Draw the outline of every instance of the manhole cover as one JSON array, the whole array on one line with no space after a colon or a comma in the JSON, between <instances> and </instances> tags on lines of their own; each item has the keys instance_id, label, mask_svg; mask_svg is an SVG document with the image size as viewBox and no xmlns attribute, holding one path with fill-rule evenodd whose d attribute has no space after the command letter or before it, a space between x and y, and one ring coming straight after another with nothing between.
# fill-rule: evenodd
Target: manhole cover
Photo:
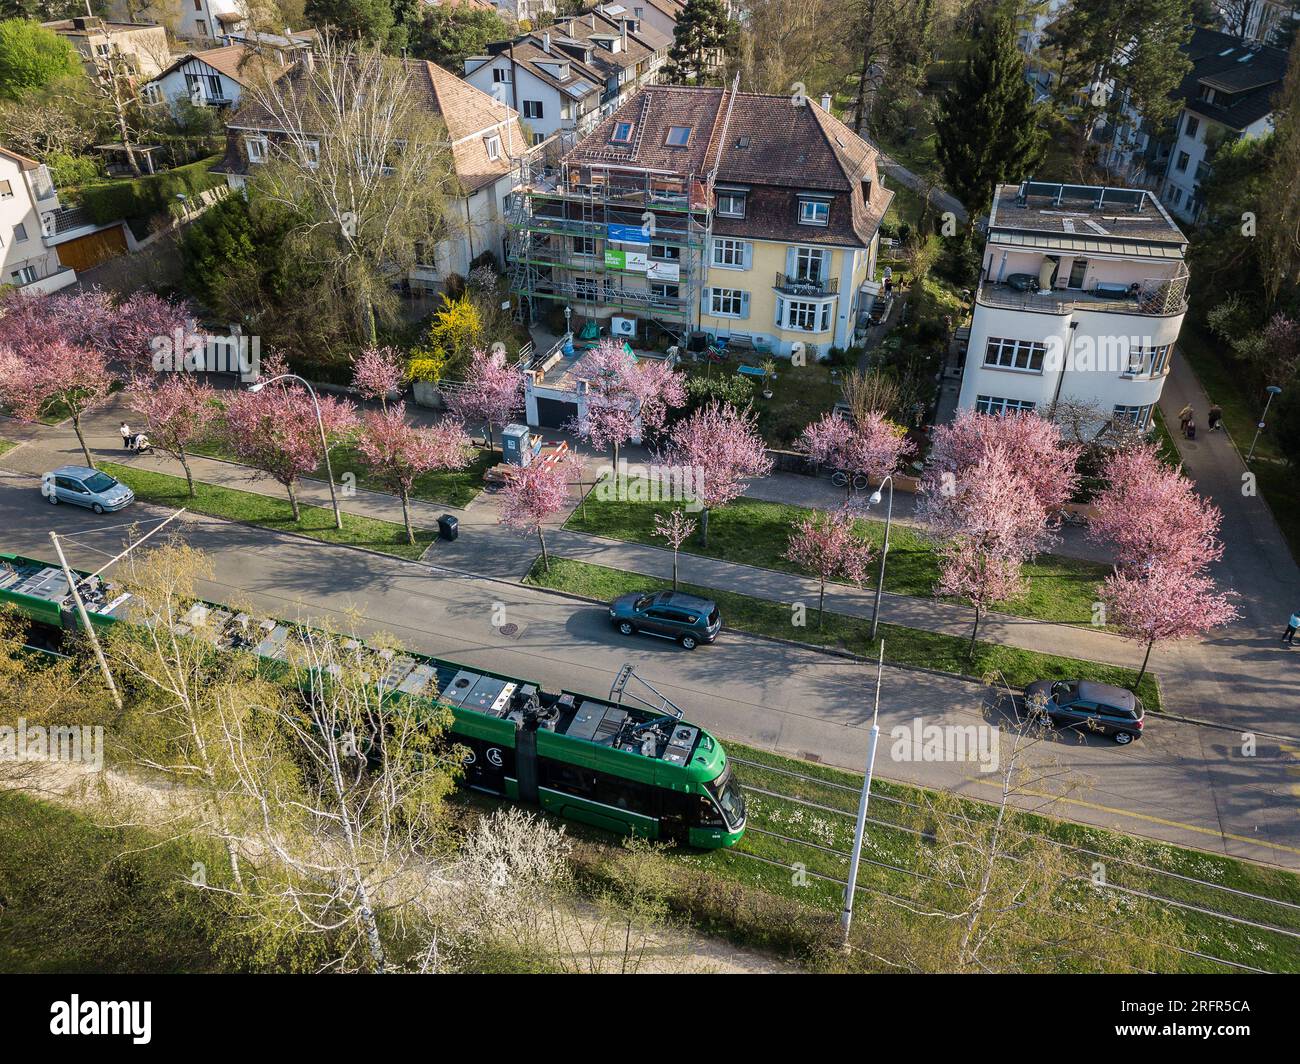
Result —
<instances>
[{"instance_id":1,"label":"manhole cover","mask_svg":"<svg viewBox=\"0 0 1300 1064\"><path fill-rule=\"evenodd\" d=\"M518 625L511 623L506 623L499 626L498 631L503 635L509 637L514 636L518 631Z\"/></svg>"}]
</instances>

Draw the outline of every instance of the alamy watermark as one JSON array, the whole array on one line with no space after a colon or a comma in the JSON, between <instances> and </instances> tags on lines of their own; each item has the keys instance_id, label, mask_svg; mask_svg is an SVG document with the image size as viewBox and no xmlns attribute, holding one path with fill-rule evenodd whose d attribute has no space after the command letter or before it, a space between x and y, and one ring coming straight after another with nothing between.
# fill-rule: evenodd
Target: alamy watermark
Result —
<instances>
[{"instance_id":1,"label":"alamy watermark","mask_svg":"<svg viewBox=\"0 0 1300 1064\"><path fill-rule=\"evenodd\" d=\"M891 759L896 762L978 762L980 772L989 773L998 771L1000 760L1000 728L995 725L950 725L924 724L922 718L916 717L909 723L895 725L890 732L892 743L890 750Z\"/></svg>"},{"instance_id":2,"label":"alamy watermark","mask_svg":"<svg viewBox=\"0 0 1300 1064\"><path fill-rule=\"evenodd\" d=\"M637 475L631 475L629 464L625 459L620 459L616 468L608 463L597 469L597 483L591 495L595 500L644 503L670 502L684 504L683 509L689 512L700 512L704 507L704 471L698 467L650 464L642 467Z\"/></svg>"},{"instance_id":3,"label":"alamy watermark","mask_svg":"<svg viewBox=\"0 0 1300 1064\"><path fill-rule=\"evenodd\" d=\"M173 333L154 336L150 342L153 369L158 372L222 372L254 377L260 376L260 337L240 335L222 336L200 333L190 333L178 327Z\"/></svg>"},{"instance_id":4,"label":"alamy watermark","mask_svg":"<svg viewBox=\"0 0 1300 1064\"><path fill-rule=\"evenodd\" d=\"M98 771L104 767L104 731L102 725L57 725L49 726L29 725L24 717L19 717L16 726L0 725L0 762L43 761L88 764Z\"/></svg>"}]
</instances>

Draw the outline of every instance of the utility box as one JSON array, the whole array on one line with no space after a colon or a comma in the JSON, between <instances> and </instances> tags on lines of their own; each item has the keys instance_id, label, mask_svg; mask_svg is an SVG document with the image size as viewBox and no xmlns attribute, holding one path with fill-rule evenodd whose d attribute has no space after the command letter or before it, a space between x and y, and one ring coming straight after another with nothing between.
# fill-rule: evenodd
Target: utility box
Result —
<instances>
[{"instance_id":1,"label":"utility box","mask_svg":"<svg viewBox=\"0 0 1300 1064\"><path fill-rule=\"evenodd\" d=\"M502 429L501 437L503 460L506 464L518 466L528 466L540 451L541 436L536 437L536 444L534 445L530 427L523 424L511 424Z\"/></svg>"}]
</instances>

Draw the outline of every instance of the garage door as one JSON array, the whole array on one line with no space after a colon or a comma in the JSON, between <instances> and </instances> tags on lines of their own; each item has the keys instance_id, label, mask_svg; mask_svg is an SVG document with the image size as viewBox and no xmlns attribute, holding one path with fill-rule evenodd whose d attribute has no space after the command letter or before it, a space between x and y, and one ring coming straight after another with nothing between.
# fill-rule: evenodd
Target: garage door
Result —
<instances>
[{"instance_id":1,"label":"garage door","mask_svg":"<svg viewBox=\"0 0 1300 1064\"><path fill-rule=\"evenodd\" d=\"M557 429L577 417L577 403L569 403L557 400L538 397L537 401L538 417L538 426Z\"/></svg>"},{"instance_id":2,"label":"garage door","mask_svg":"<svg viewBox=\"0 0 1300 1064\"><path fill-rule=\"evenodd\" d=\"M123 228L119 225L56 245L60 263L79 272L84 272L110 258L126 253L127 243Z\"/></svg>"}]
</instances>

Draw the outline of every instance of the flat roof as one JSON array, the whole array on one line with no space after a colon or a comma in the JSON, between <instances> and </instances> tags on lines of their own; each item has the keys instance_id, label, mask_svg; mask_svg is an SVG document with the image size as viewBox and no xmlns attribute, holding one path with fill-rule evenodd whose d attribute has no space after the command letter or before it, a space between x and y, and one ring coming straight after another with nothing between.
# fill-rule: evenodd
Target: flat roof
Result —
<instances>
[{"instance_id":1,"label":"flat roof","mask_svg":"<svg viewBox=\"0 0 1300 1064\"><path fill-rule=\"evenodd\" d=\"M1122 254L1152 254L1154 247L1173 250L1173 256L1160 252L1157 257L1180 257L1188 240L1153 193L1144 189L1079 185L1027 181L1019 185L1001 184L995 194L989 218L989 240L1001 243L1020 242L1028 246L1054 246L1083 250L1110 251ZM1044 239L1057 242L1044 245Z\"/></svg>"}]
</instances>

